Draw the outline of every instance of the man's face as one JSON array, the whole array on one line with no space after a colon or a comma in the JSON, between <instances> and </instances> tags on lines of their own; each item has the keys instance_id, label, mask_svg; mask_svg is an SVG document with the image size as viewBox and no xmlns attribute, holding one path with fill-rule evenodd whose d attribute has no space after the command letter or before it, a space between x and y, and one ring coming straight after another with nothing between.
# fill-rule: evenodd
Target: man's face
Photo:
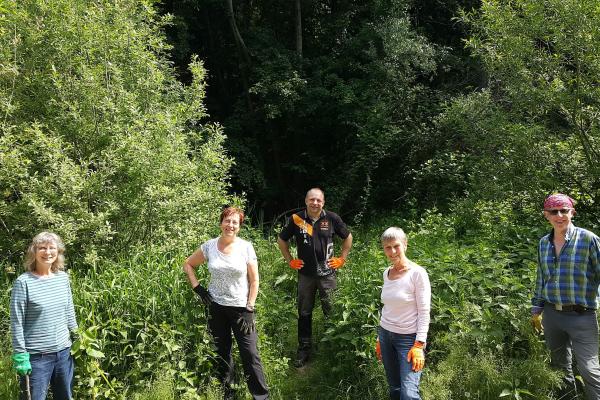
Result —
<instances>
[{"instance_id":1,"label":"man's face","mask_svg":"<svg viewBox=\"0 0 600 400\"><path fill-rule=\"evenodd\" d=\"M322 192L318 190L310 190L307 194L305 201L306 206L308 211L311 216L315 216L320 215L323 208L325 202L324 200L324 196Z\"/></svg>"},{"instance_id":2,"label":"man's face","mask_svg":"<svg viewBox=\"0 0 600 400\"><path fill-rule=\"evenodd\" d=\"M544 216L550 223L556 231L565 231L571 223L572 218L575 213L574 209L566 207L552 207L544 210Z\"/></svg>"}]
</instances>

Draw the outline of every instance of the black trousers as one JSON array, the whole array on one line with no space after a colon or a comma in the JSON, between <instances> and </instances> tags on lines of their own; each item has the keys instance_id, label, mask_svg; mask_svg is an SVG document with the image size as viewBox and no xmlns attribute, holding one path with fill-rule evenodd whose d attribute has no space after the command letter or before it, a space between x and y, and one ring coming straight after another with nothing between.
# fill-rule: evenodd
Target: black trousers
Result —
<instances>
[{"instance_id":1,"label":"black trousers","mask_svg":"<svg viewBox=\"0 0 600 400\"><path fill-rule=\"evenodd\" d=\"M268 399L268 390L260 358L257 347L257 334L256 330L248 334L242 333L238 321L243 308L239 307L222 306L212 301L209 309L210 311L208 325L217 349L218 358L218 377L226 389L233 383L234 375L234 367L233 358L231 353L232 343L232 331L238 345L248 388L254 400L263 400Z\"/></svg>"},{"instance_id":2,"label":"black trousers","mask_svg":"<svg viewBox=\"0 0 600 400\"><path fill-rule=\"evenodd\" d=\"M311 342L312 330L312 314L315 303L315 297L318 291L323 312L326 317L330 315L332 307L331 300L331 295L335 290L337 285L335 272L329 275L320 277L315 277L307 276L301 273L298 274L298 339L300 347L309 347Z\"/></svg>"}]
</instances>

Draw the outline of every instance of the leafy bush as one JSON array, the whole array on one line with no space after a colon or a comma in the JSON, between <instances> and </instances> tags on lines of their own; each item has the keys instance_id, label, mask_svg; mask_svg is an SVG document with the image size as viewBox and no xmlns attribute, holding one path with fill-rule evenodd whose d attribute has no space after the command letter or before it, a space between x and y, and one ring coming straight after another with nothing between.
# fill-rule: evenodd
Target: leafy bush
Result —
<instances>
[{"instance_id":1,"label":"leafy bush","mask_svg":"<svg viewBox=\"0 0 600 400\"><path fill-rule=\"evenodd\" d=\"M125 396L132 389L144 387L157 378L159 373L172 379L178 392L210 385L209 373L212 369L214 355L212 351L203 308L190 290L181 269L182 257L172 258L157 251L135 256L117 263L105 263L84 275L72 274L74 299L80 324L80 339L73 348L77 363L77 394L92 398L112 398Z\"/></svg>"},{"instance_id":2,"label":"leafy bush","mask_svg":"<svg viewBox=\"0 0 600 400\"><path fill-rule=\"evenodd\" d=\"M471 399L496 399L501 398L518 400L523 399L554 399L551 389L556 387L561 383L560 374L551 370L542 358L536 358L520 360L506 359L489 350L476 350L476 345L465 341L461 338L453 338L448 341L449 346L444 360L436 364L423 375L423 399L440 400Z\"/></svg>"},{"instance_id":3,"label":"leafy bush","mask_svg":"<svg viewBox=\"0 0 600 400\"><path fill-rule=\"evenodd\" d=\"M25 0L7 2L8 14L0 22L0 47L3 56L0 70L0 248L10 261L17 262L31 237L42 229L54 230L62 236L71 254L71 264L82 261L92 266L102 257L112 258L151 243L166 250L190 244L207 232L206 220L213 221L221 205L232 201L226 194L228 171L231 162L222 149L224 137L219 126L200 123L206 115L203 105L205 72L201 62L194 58L189 67L193 79L188 87L178 83L166 56L167 46L160 31L169 20L159 17L146 2L106 2Z\"/></svg>"}]
</instances>

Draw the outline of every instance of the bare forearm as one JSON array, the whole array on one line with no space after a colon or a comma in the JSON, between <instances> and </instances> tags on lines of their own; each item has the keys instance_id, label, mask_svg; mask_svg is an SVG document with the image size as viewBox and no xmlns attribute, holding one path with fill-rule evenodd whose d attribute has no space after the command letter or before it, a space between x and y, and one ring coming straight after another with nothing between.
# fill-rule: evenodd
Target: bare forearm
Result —
<instances>
[{"instance_id":1,"label":"bare forearm","mask_svg":"<svg viewBox=\"0 0 600 400\"><path fill-rule=\"evenodd\" d=\"M343 240L342 244L341 253L341 258L347 259L351 248L353 239L351 233L347 238Z\"/></svg>"},{"instance_id":2,"label":"bare forearm","mask_svg":"<svg viewBox=\"0 0 600 400\"><path fill-rule=\"evenodd\" d=\"M277 243L280 250L286 262L288 262L293 258L290 252L289 247L289 242L285 241L280 238L278 238Z\"/></svg>"},{"instance_id":3,"label":"bare forearm","mask_svg":"<svg viewBox=\"0 0 600 400\"><path fill-rule=\"evenodd\" d=\"M250 283L249 288L249 290L247 302L247 306L249 306L254 307L255 305L259 287L259 282L260 281L256 280L254 282Z\"/></svg>"},{"instance_id":4,"label":"bare forearm","mask_svg":"<svg viewBox=\"0 0 600 400\"><path fill-rule=\"evenodd\" d=\"M199 281L197 280L194 268L188 263L186 261L183 266L183 271L184 271L189 282L192 288L196 287L199 283Z\"/></svg>"},{"instance_id":5,"label":"bare forearm","mask_svg":"<svg viewBox=\"0 0 600 400\"><path fill-rule=\"evenodd\" d=\"M249 286L247 302L247 306L254 307L256 300L258 292L259 284L259 280L258 265L256 261L248 262L248 286Z\"/></svg>"}]
</instances>

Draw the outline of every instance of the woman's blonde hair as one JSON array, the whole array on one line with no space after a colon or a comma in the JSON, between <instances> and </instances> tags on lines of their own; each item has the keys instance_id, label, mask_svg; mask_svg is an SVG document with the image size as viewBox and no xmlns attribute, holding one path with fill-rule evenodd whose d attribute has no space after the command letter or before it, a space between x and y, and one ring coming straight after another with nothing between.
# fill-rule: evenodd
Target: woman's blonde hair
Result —
<instances>
[{"instance_id":1,"label":"woman's blonde hair","mask_svg":"<svg viewBox=\"0 0 600 400\"><path fill-rule=\"evenodd\" d=\"M36 252L39 245L49 243L53 243L56 245L58 254L56 260L51 267L51 272L54 273L64 269L64 257L65 247L63 241L57 234L50 232L41 232L34 237L26 252L24 266L27 271L34 272L36 268Z\"/></svg>"}]
</instances>

